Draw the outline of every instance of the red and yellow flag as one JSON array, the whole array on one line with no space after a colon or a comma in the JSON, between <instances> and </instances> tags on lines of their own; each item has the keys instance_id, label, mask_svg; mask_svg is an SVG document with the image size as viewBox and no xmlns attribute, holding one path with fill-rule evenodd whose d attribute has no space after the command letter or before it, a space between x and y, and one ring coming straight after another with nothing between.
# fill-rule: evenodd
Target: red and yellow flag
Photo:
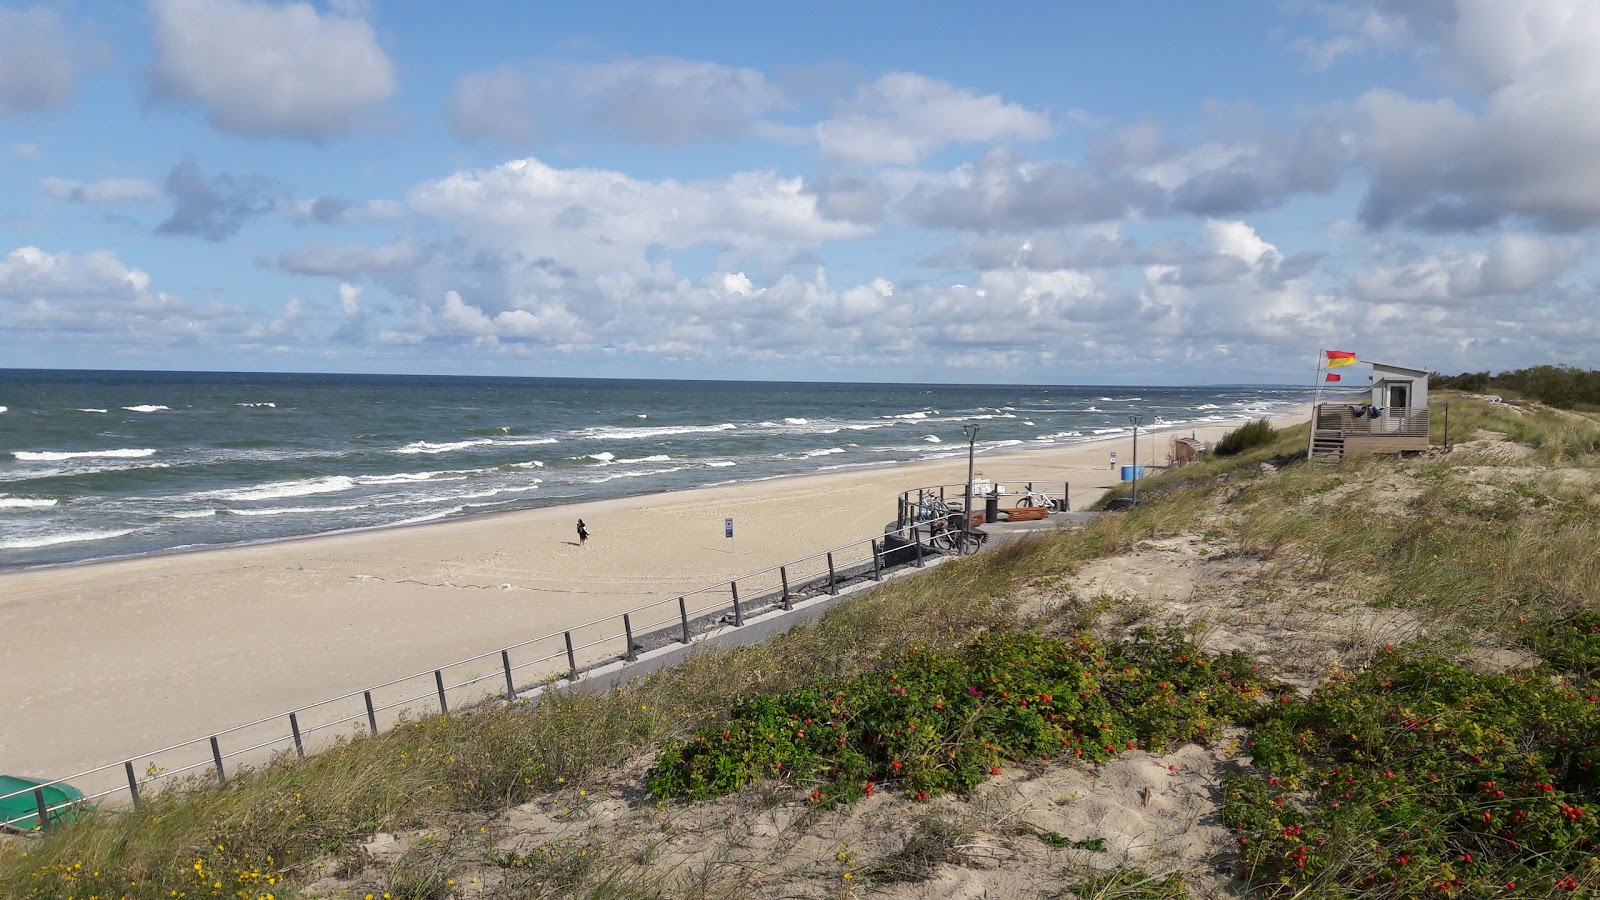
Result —
<instances>
[{"instance_id":1,"label":"red and yellow flag","mask_svg":"<svg viewBox=\"0 0 1600 900\"><path fill-rule=\"evenodd\" d=\"M1357 363L1357 354L1350 352L1331 350L1325 350L1326 360L1325 367L1330 369L1349 365Z\"/></svg>"}]
</instances>

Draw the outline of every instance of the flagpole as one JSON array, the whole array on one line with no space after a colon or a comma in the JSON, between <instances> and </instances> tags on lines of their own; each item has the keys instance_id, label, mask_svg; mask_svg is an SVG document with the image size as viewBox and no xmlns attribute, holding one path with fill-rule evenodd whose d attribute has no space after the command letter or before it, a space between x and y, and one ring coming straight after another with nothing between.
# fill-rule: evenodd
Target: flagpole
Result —
<instances>
[{"instance_id":1,"label":"flagpole","mask_svg":"<svg viewBox=\"0 0 1600 900\"><path fill-rule=\"evenodd\" d=\"M1312 457L1315 445L1315 434L1318 422L1318 407L1320 403L1320 395L1322 383L1323 366L1322 362L1325 358L1325 350L1320 348L1317 352L1317 363L1314 374L1314 398L1308 438L1307 457L1308 462Z\"/></svg>"}]
</instances>

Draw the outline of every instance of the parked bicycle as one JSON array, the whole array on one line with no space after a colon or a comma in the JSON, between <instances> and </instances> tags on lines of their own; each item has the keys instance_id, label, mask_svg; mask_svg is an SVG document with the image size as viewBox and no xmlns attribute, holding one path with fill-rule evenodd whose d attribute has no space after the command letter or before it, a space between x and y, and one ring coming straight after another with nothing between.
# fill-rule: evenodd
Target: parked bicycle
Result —
<instances>
[{"instance_id":1,"label":"parked bicycle","mask_svg":"<svg viewBox=\"0 0 1600 900\"><path fill-rule=\"evenodd\" d=\"M916 521L929 521L946 519L953 511L949 504L942 498L933 494L924 494L919 497L915 510Z\"/></svg>"},{"instance_id":2,"label":"parked bicycle","mask_svg":"<svg viewBox=\"0 0 1600 900\"><path fill-rule=\"evenodd\" d=\"M1058 511L1061 507L1061 501L1040 492L1034 491L1030 486L1017 501L1016 505L1021 508L1038 507L1051 511Z\"/></svg>"},{"instance_id":3,"label":"parked bicycle","mask_svg":"<svg viewBox=\"0 0 1600 900\"><path fill-rule=\"evenodd\" d=\"M963 532L963 517L958 513L952 513L929 524L929 543L936 551L951 552L962 549L964 543L975 550L986 542L988 534L974 529Z\"/></svg>"}]
</instances>

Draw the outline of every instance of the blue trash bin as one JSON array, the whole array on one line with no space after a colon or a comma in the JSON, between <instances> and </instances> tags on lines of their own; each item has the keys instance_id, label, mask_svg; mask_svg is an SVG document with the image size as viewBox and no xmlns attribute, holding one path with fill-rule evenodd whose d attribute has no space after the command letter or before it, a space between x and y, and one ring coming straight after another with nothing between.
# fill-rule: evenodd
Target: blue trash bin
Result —
<instances>
[{"instance_id":1,"label":"blue trash bin","mask_svg":"<svg viewBox=\"0 0 1600 900\"><path fill-rule=\"evenodd\" d=\"M1136 477L1141 478L1145 478L1144 466L1140 465L1125 465L1121 467L1121 480L1125 482L1131 481Z\"/></svg>"}]
</instances>

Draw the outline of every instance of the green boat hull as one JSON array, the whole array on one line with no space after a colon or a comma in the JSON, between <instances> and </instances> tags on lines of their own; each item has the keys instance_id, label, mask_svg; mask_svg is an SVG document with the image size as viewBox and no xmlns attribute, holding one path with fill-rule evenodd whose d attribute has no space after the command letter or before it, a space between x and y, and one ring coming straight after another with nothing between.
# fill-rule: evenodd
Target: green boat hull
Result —
<instances>
[{"instance_id":1,"label":"green boat hull","mask_svg":"<svg viewBox=\"0 0 1600 900\"><path fill-rule=\"evenodd\" d=\"M46 806L49 811L50 825L54 826L77 820L88 811L88 807L78 802L85 797L81 791L65 783L50 784L40 780L0 775L0 818L0 828L23 832L40 831L42 824L39 814L36 790L42 791Z\"/></svg>"}]
</instances>

